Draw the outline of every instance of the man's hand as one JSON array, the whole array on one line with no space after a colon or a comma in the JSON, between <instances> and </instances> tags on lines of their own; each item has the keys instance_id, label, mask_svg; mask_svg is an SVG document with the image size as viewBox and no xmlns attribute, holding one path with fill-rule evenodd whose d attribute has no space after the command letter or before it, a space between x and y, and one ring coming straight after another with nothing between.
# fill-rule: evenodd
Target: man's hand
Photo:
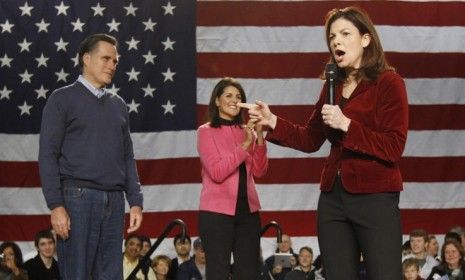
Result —
<instances>
[{"instance_id":1,"label":"man's hand","mask_svg":"<svg viewBox=\"0 0 465 280\"><path fill-rule=\"evenodd\" d=\"M51 223L53 228L57 235L58 236L64 240L66 240L69 236L70 225L71 223L70 218L66 210L63 206L61 206L54 208L51 212Z\"/></svg>"},{"instance_id":2,"label":"man's hand","mask_svg":"<svg viewBox=\"0 0 465 280\"><path fill-rule=\"evenodd\" d=\"M130 215L129 228L127 229L127 233L130 233L136 231L141 225L143 217L142 214L142 208L139 206L132 206L130 209Z\"/></svg>"}]
</instances>

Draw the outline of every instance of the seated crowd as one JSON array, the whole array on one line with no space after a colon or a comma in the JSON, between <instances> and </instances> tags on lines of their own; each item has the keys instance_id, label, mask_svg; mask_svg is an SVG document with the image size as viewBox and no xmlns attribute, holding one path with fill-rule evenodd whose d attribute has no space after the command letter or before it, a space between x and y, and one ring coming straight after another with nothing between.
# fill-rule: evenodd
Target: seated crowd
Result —
<instances>
[{"instance_id":1,"label":"seated crowd","mask_svg":"<svg viewBox=\"0 0 465 280\"><path fill-rule=\"evenodd\" d=\"M403 245L402 267L405 280L465 280L465 229L461 227L455 227L446 234L441 249L435 235L428 235L426 231L420 229L411 231L409 238ZM141 261L140 268L133 279L162 280L205 280L205 268L206 262L201 240L197 237L192 244L191 239L188 235L183 242L180 235L174 236L173 243L176 255L173 259L166 255L156 255L152 258L146 258L149 262L142 262L151 247L151 241L149 237L131 234L125 238L123 256L123 271L125 280ZM60 279L57 262L55 258L55 237L50 230L42 230L37 233L34 240L34 244L37 250L37 255L23 263L22 253L18 245L13 242L3 242L0 246L0 279L10 280ZM325 279L324 267L320 255L314 259L312 247L304 246L296 254L292 248L291 238L283 233L281 243L277 244L276 254L264 259L257 260L261 263L260 280L320 280ZM359 274L361 280L367 280L363 257L361 256ZM231 274L230 279L238 280ZM191 247L193 247L193 254L191 257Z\"/></svg>"}]
</instances>

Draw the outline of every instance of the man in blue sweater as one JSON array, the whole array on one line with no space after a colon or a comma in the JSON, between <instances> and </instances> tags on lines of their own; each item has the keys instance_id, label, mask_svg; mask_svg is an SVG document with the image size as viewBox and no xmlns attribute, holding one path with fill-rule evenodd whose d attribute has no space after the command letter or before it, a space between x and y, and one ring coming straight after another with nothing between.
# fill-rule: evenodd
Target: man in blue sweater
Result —
<instances>
[{"instance_id":1,"label":"man in blue sweater","mask_svg":"<svg viewBox=\"0 0 465 280\"><path fill-rule=\"evenodd\" d=\"M142 206L143 198L137 172L129 130L129 119L126 104L119 96L106 92L104 87L111 83L118 61L117 42L114 37L104 34L95 34L88 37L81 43L79 51L79 62L82 72L76 82L54 91L48 100L43 112L40 137L39 166L43 193L48 207L51 211L51 223L58 236L57 247L59 269L62 279L84 280L91 279L122 279L122 247L124 224L125 194L130 207L129 233L138 229L142 221Z\"/></svg>"}]
</instances>

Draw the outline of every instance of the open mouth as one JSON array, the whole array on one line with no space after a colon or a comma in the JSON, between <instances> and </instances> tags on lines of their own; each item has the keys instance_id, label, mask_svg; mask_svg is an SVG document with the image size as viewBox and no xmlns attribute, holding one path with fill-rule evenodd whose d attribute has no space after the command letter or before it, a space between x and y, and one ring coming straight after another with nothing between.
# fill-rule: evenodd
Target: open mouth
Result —
<instances>
[{"instance_id":1,"label":"open mouth","mask_svg":"<svg viewBox=\"0 0 465 280\"><path fill-rule=\"evenodd\" d=\"M346 53L344 51L340 50L335 50L335 55L338 56L342 56Z\"/></svg>"},{"instance_id":2,"label":"open mouth","mask_svg":"<svg viewBox=\"0 0 465 280\"><path fill-rule=\"evenodd\" d=\"M334 53L334 57L336 61L337 62L341 62L343 59L344 54L345 56L345 52L341 50L335 50Z\"/></svg>"}]
</instances>

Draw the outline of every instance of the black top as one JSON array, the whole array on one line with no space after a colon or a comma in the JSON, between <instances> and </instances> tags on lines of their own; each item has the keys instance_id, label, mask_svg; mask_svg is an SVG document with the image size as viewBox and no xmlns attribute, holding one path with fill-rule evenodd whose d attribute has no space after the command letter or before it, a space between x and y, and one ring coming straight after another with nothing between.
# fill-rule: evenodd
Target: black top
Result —
<instances>
[{"instance_id":1,"label":"black top","mask_svg":"<svg viewBox=\"0 0 465 280\"><path fill-rule=\"evenodd\" d=\"M25 262L23 267L27 270L28 274L29 280L56 280L60 279L60 277L57 262L54 258L50 269L47 268L41 259L38 253L36 257Z\"/></svg>"},{"instance_id":2,"label":"black top","mask_svg":"<svg viewBox=\"0 0 465 280\"><path fill-rule=\"evenodd\" d=\"M236 215L240 213L249 213L250 209L248 204L247 185L247 174L245 162L242 162L239 167L239 181L237 201L236 208ZM228 120L220 118L219 119L220 126L221 125L230 126L237 125L239 125L233 121L235 120Z\"/></svg>"}]
</instances>

